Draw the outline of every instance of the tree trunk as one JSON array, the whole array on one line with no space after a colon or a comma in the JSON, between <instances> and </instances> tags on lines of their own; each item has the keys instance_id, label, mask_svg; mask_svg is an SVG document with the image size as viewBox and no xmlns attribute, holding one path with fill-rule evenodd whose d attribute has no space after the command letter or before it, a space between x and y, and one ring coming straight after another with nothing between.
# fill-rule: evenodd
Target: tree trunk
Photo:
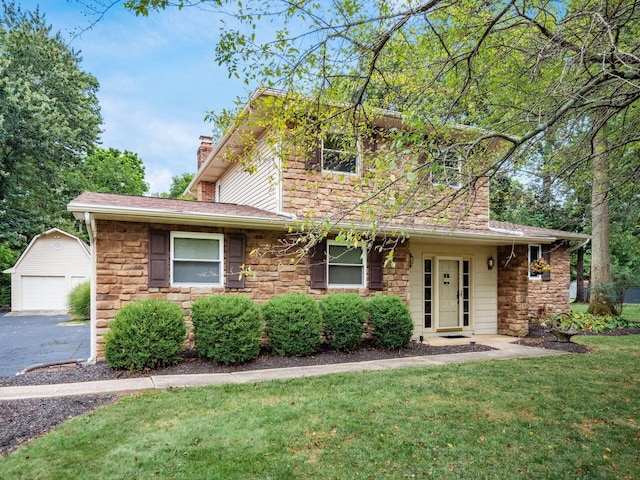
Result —
<instances>
[{"instance_id":1,"label":"tree trunk","mask_svg":"<svg viewBox=\"0 0 640 480\"><path fill-rule=\"evenodd\" d=\"M612 300L611 295L613 285L610 265L609 242L609 205L608 196L610 184L607 151L607 144L604 132L600 131L596 135L594 139L593 178L592 193L592 256L590 282L591 293L588 312L597 315L617 315Z\"/></svg>"},{"instance_id":2,"label":"tree trunk","mask_svg":"<svg viewBox=\"0 0 640 480\"><path fill-rule=\"evenodd\" d=\"M578 303L585 303L586 299L584 293L584 247L580 247L576 252L577 257L576 262L576 284L577 286L575 302Z\"/></svg>"}]
</instances>

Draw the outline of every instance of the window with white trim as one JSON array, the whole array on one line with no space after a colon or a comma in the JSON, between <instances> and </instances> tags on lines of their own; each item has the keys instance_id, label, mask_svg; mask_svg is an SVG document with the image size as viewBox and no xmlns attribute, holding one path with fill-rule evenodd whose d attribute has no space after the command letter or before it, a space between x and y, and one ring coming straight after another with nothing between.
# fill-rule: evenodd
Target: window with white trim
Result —
<instances>
[{"instance_id":1,"label":"window with white trim","mask_svg":"<svg viewBox=\"0 0 640 480\"><path fill-rule=\"evenodd\" d=\"M531 266L532 262L539 260L542 256L542 249L540 245L529 245L529 259L528 264L529 278L541 278L541 273L531 273Z\"/></svg>"},{"instance_id":2,"label":"window with white trim","mask_svg":"<svg viewBox=\"0 0 640 480\"><path fill-rule=\"evenodd\" d=\"M359 158L357 142L348 138L347 135L337 134L327 134L322 141L322 170L326 171L351 174L356 174L358 171L358 162Z\"/></svg>"},{"instance_id":3,"label":"window with white trim","mask_svg":"<svg viewBox=\"0 0 640 480\"><path fill-rule=\"evenodd\" d=\"M171 232L171 284L186 286L223 286L223 260L224 244L223 235L206 233L190 232Z\"/></svg>"},{"instance_id":4,"label":"window with white trim","mask_svg":"<svg viewBox=\"0 0 640 480\"><path fill-rule=\"evenodd\" d=\"M431 180L433 184L447 186L453 188L460 188L461 184L461 178L462 162L457 152L452 149L446 149L438 152L431 171Z\"/></svg>"},{"instance_id":5,"label":"window with white trim","mask_svg":"<svg viewBox=\"0 0 640 480\"><path fill-rule=\"evenodd\" d=\"M327 241L327 252L328 286L332 288L359 288L365 286L366 270L366 258L361 247L356 248L333 241Z\"/></svg>"}]
</instances>

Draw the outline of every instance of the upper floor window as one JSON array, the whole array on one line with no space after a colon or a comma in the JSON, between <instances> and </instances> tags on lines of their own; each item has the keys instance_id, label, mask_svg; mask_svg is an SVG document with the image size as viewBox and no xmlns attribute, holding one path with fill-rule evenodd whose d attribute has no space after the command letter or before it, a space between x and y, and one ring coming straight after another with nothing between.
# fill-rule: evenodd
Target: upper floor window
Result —
<instances>
[{"instance_id":1,"label":"upper floor window","mask_svg":"<svg viewBox=\"0 0 640 480\"><path fill-rule=\"evenodd\" d=\"M462 162L457 152L452 149L447 149L439 152L434 162L431 173L432 183L446 186L454 188L460 188L461 184L461 176Z\"/></svg>"},{"instance_id":2,"label":"upper floor window","mask_svg":"<svg viewBox=\"0 0 640 480\"><path fill-rule=\"evenodd\" d=\"M322 171L328 171L355 174L358 170L358 152L357 141L349 139L346 135L334 134L329 134L322 140Z\"/></svg>"},{"instance_id":3,"label":"upper floor window","mask_svg":"<svg viewBox=\"0 0 640 480\"><path fill-rule=\"evenodd\" d=\"M179 285L222 286L223 276L223 236L219 234L214 234L191 232L171 232L171 284Z\"/></svg>"},{"instance_id":4,"label":"upper floor window","mask_svg":"<svg viewBox=\"0 0 640 480\"><path fill-rule=\"evenodd\" d=\"M365 258L361 247L355 248L336 242L330 241L326 244L328 249L327 256L328 280L329 287L345 287L357 288L365 286Z\"/></svg>"}]
</instances>

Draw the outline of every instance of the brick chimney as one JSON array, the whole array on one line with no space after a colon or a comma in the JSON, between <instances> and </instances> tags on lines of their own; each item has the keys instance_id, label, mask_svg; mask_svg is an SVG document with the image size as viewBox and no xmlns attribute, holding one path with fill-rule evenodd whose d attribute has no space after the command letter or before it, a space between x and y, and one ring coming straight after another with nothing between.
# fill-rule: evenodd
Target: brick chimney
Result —
<instances>
[{"instance_id":1,"label":"brick chimney","mask_svg":"<svg viewBox=\"0 0 640 480\"><path fill-rule=\"evenodd\" d=\"M197 166L198 172L205 162L213 149L212 142L212 137L201 135L199 138L201 143L197 151ZM197 186L197 197L198 201L215 202L215 183L211 182L200 182Z\"/></svg>"},{"instance_id":2,"label":"brick chimney","mask_svg":"<svg viewBox=\"0 0 640 480\"><path fill-rule=\"evenodd\" d=\"M207 136L201 135L199 138L201 143L197 151L197 169L199 170L213 149L212 144L212 136Z\"/></svg>"}]
</instances>

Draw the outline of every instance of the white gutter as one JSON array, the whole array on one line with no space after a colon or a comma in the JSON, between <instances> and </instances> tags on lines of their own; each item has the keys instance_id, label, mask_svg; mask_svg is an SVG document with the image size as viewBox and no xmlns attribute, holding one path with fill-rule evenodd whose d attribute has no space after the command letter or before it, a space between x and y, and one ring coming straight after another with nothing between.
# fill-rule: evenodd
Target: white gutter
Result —
<instances>
[{"instance_id":1,"label":"white gutter","mask_svg":"<svg viewBox=\"0 0 640 480\"><path fill-rule=\"evenodd\" d=\"M276 218L249 216L240 217L232 215L182 211L168 212L162 209L145 209L132 207L112 206L105 206L93 204L80 204L71 202L68 209L77 214L84 214L85 219L90 219L87 225L91 225L92 233L95 238L95 218L147 221L156 220L168 223L199 225L219 225L243 228L258 229L262 228L275 229L287 227L298 227L299 223L294 215L286 214L286 218ZM379 233L396 236L406 233L407 237L424 238L457 239L469 241L481 241L496 244L517 240L523 242L536 243L542 240L555 241L556 237L526 237L522 231L511 230L489 227L490 230L503 235L492 235L475 232L445 231L439 231L390 225L379 229ZM332 231L354 228L353 224L339 224L333 226Z\"/></svg>"},{"instance_id":2,"label":"white gutter","mask_svg":"<svg viewBox=\"0 0 640 480\"><path fill-rule=\"evenodd\" d=\"M97 310L96 306L97 292L97 276L95 244L96 240L96 228L95 219L89 211L84 211L84 219L89 236L91 252L90 271L90 356L86 363L94 364L97 359Z\"/></svg>"},{"instance_id":3,"label":"white gutter","mask_svg":"<svg viewBox=\"0 0 640 480\"><path fill-rule=\"evenodd\" d=\"M503 229L501 228L488 226L488 229L497 233L503 233L517 236L521 237L525 237L523 232L519 230Z\"/></svg>"},{"instance_id":4,"label":"white gutter","mask_svg":"<svg viewBox=\"0 0 640 480\"><path fill-rule=\"evenodd\" d=\"M90 204L82 204L71 202L68 206L68 210L75 213L82 213L105 218L114 217L124 217L130 219L134 218L171 220L180 224L184 224L185 220L191 223L203 224L203 222L224 224L226 226L236 226L245 228L258 227L271 227L279 225L288 226L294 225L294 223L287 219L251 216L241 216L200 212L180 211L168 212L163 209L147 209L132 207L113 206Z\"/></svg>"},{"instance_id":5,"label":"white gutter","mask_svg":"<svg viewBox=\"0 0 640 480\"><path fill-rule=\"evenodd\" d=\"M587 238L585 241L574 247L569 249L570 252L572 252L576 251L585 246L591 241L591 238Z\"/></svg>"}]
</instances>

